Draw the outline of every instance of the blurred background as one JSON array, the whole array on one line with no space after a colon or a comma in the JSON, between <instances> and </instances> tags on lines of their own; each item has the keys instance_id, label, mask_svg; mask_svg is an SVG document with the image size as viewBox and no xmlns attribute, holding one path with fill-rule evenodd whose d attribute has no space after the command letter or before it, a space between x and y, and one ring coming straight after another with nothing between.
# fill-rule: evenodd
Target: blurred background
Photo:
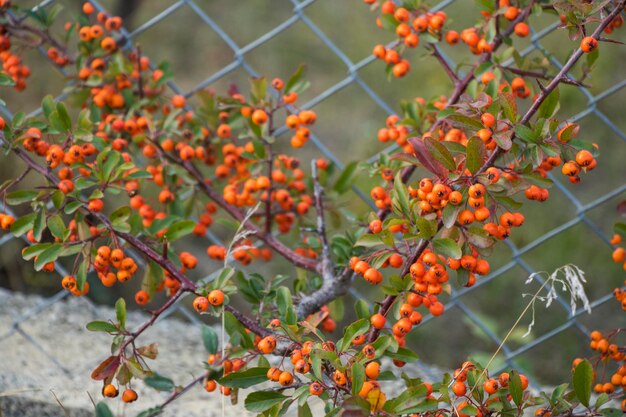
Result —
<instances>
[{"instance_id":1,"label":"blurred background","mask_svg":"<svg viewBox=\"0 0 626 417\"><path fill-rule=\"evenodd\" d=\"M315 136L298 155L304 160L322 155L333 159L341 167L353 161L370 159L386 148L375 138L387 115L399 111L399 100L438 96L449 93L451 85L444 72L422 47L408 53L412 69L404 79L387 80L384 65L371 59L373 45L394 40L390 34L375 27L375 16L361 0L194 0L102 0L94 4L122 17L133 41L156 64L164 60L171 62L176 86L194 102L193 94L206 87L223 94L233 83L246 91L250 75L287 78L303 63L311 85L298 102L317 111L318 121L312 130ZM518 366L543 385L562 381L574 357L589 354L586 332L596 328L612 328L624 323L624 313L608 293L624 283L624 269L611 261L609 238L618 216L616 208L626 195L626 119L624 115L626 76L626 47L603 42L595 70L587 81L588 89L562 85L560 119L578 120L581 126L579 137L597 143L601 150L597 169L583 176L582 184L573 186L560 174L554 176L556 183L547 202L524 204L525 227L514 231L507 244L498 244L490 259L493 274L478 280L478 285L470 290L453 290L445 315L434 320L427 319L408 339L424 362L454 369L468 356L486 363L529 300L522 295L535 292L541 281L524 284L533 271L551 271L571 262L586 272L588 297L593 301L593 316L578 310L573 317L569 312L569 294L547 309L537 305L535 326L529 337L521 337L532 317L526 316L494 363L494 368ZM60 291L60 280L57 274L33 273L32 265L19 257L24 241L3 239L0 248L0 286L16 291L52 296ZM531 18L533 37L515 40L517 48L538 65L546 66L563 64L577 43L552 23L559 18L546 12ZM26 61L33 70L26 92L1 91L11 113L36 110L45 94L61 95L64 87L64 78L36 50L26 52ZM459 31L475 23L480 16L473 1L445 1L441 5L449 16L449 26ZM93 284L89 297L97 303L110 304L120 295L132 296L140 284L109 289ZM204 254L208 242L190 238L183 243L202 260L194 274L201 278L218 268ZM63 6L53 31L61 33L63 24L79 13L81 1L46 1L45 8ZM453 48L443 45L443 51L461 72L468 69L473 59L464 46ZM336 204L365 216L370 207L352 192ZM352 297L370 293L367 299L378 299L360 280L355 282L355 293L346 297L344 320L352 318ZM16 162L8 158L0 163L0 182L20 172ZM375 180L362 173L354 185L367 196ZM294 270L279 261L267 273L294 274ZM214 236L227 240L232 232L217 225ZM13 3L25 7L36 7L37 1L17 0ZM624 42L623 27L612 36ZM177 314L192 318L185 311L186 303ZM578 67L572 76L581 75Z\"/></svg>"}]
</instances>

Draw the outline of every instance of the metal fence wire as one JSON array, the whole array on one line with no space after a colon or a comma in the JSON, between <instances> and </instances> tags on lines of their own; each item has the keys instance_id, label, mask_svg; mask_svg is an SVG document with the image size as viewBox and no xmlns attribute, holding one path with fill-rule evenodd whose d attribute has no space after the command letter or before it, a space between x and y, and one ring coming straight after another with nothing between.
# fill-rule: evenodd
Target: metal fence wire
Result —
<instances>
[{"instance_id":1,"label":"metal fence wire","mask_svg":"<svg viewBox=\"0 0 626 417\"><path fill-rule=\"evenodd\" d=\"M396 106L386 102L376 90L364 81L363 71L375 61L371 54L355 62L320 27L307 13L310 6L323 0L290 0L291 13L285 20L246 45L239 45L219 21L206 12L201 0L181 0L175 2L131 31L123 29L123 35L129 39L128 46L141 34L184 8L192 12L231 49L233 60L212 74L207 74L205 79L186 92L174 80L168 84L171 90L189 98L198 92L224 79L237 70L242 70L253 78L260 75L247 60L247 55L298 23L303 23L344 66L345 76L302 106L304 108L314 108L350 86L356 86L386 114L394 114ZM581 235L597 236L604 246L597 248L599 256L605 256L610 264L610 239L602 228L593 221L589 212L616 199L626 191L626 178L618 179L618 183L591 201L583 202L555 177L549 176L556 182L551 193L575 212L571 219L563 218L544 233L523 245L517 245L510 239L504 242L510 251L509 260L496 268L489 275L478 280L474 287L453 291L446 307L446 314L460 315L464 321L479 329L494 346L501 345L503 335L484 319L486 314L471 299L484 287L498 281L506 280L508 275L521 268L526 277L536 272L524 256L537 249L547 250L550 240L572 229L582 227L577 233ZM586 311L580 308L572 314L566 294L558 299L558 309L562 309L563 320L530 340L514 344L503 342L501 367L519 367L524 362L519 360L523 355L567 331L574 330L583 341L590 330L581 318ZM580 89L587 102L569 120L578 121L594 115L608 128L605 133L615 136L611 151L626 155L626 134L599 108L598 104L626 87L626 73L622 73L623 78L604 91L595 95L585 88ZM45 320L42 315L50 306L63 300L69 293L62 290L15 319L8 331L0 335L0 341L19 333L57 364L57 360L21 328L28 320ZM553 66L561 69L562 63L544 49L541 42L558 28L556 23L532 32L528 46L520 52L523 57L539 52L547 56ZM328 145L331 139L311 134L311 140L321 154L343 169L346 163L333 153ZM200 319L181 302L166 314L180 313L193 323L201 323ZM596 310L613 298L610 293L591 300L591 309ZM47 8L63 0L45 0L32 9ZM108 12L100 0L90 0L98 11ZM436 5L435 10L445 9L455 1L445 0ZM372 201L355 187L356 195L370 205ZM354 287L348 296L357 299L364 298ZM0 238L0 249L13 237L7 235ZM57 262L56 271L63 276L69 273ZM219 243L219 239L209 232L206 238L215 243ZM450 57L446 57L453 69L458 67ZM7 108L0 109L8 117L12 116ZM541 285L544 279L537 275L534 279ZM363 7L360 1L354 0L354 7ZM12 213L9 207L0 207L6 213ZM360 36L347 30L346 36ZM194 36L193 32L200 29L193 28L188 36ZM432 317L425 317L424 323L429 323ZM456 365L451 363L443 363L448 368ZM382 152L393 152L393 146ZM325 7L334 7L331 1ZM377 153L370 160L377 160ZM385 121L381 116L380 125ZM584 268L585 262L579 264Z\"/></svg>"}]
</instances>

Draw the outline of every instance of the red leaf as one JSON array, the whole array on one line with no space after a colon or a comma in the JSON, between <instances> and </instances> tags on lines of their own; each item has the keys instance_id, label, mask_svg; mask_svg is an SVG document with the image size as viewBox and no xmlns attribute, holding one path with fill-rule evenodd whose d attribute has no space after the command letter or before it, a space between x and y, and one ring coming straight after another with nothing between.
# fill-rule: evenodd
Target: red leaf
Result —
<instances>
[{"instance_id":1,"label":"red leaf","mask_svg":"<svg viewBox=\"0 0 626 417\"><path fill-rule=\"evenodd\" d=\"M114 374L117 370L120 364L120 360L119 356L110 356L98 365L93 371L90 377L95 380L102 380Z\"/></svg>"},{"instance_id":2,"label":"red leaf","mask_svg":"<svg viewBox=\"0 0 626 417\"><path fill-rule=\"evenodd\" d=\"M434 158L427 149L423 140L415 137L407 139L412 146L415 152L415 155L422 165L426 169L441 178L447 177L448 171L443 165L436 160Z\"/></svg>"}]
</instances>

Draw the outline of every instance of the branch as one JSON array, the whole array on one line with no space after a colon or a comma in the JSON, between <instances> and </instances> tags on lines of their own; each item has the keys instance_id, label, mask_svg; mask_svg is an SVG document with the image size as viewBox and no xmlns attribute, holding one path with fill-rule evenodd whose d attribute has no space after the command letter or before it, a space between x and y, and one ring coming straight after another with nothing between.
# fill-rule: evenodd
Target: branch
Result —
<instances>
[{"instance_id":1,"label":"branch","mask_svg":"<svg viewBox=\"0 0 626 417\"><path fill-rule=\"evenodd\" d=\"M5 24L4 27L10 32L17 35L19 31L26 32L39 38L39 45L46 43L54 47L65 56L70 64L75 62L74 58L70 57L66 46L62 44L58 41L46 31L41 30L25 23L21 19L17 19L10 13L6 15L9 16L10 22Z\"/></svg>"},{"instance_id":2,"label":"branch","mask_svg":"<svg viewBox=\"0 0 626 417\"><path fill-rule=\"evenodd\" d=\"M320 237L322 248L321 267L322 287L312 293L301 298L297 306L296 311L298 318L305 318L325 304L346 293L349 286L350 278L352 275L351 271L347 268L338 275L335 274L335 269L331 257L327 238L323 207L323 189L319 181L316 160L311 160L312 173L312 177L314 185L314 197L317 214L317 231Z\"/></svg>"},{"instance_id":3,"label":"branch","mask_svg":"<svg viewBox=\"0 0 626 417\"><path fill-rule=\"evenodd\" d=\"M506 66L498 66L502 69L513 73L522 76L537 78L545 80L552 80L553 78L542 73L533 71L523 70L517 68ZM583 83L565 76L561 81L562 83L567 84L573 85L578 87L582 87L589 88L589 86Z\"/></svg>"},{"instance_id":4,"label":"branch","mask_svg":"<svg viewBox=\"0 0 626 417\"><path fill-rule=\"evenodd\" d=\"M436 44L431 44L433 56L437 59L443 68L446 73L454 84L455 86L459 81L458 77L449 65L445 58L441 54Z\"/></svg>"},{"instance_id":5,"label":"branch","mask_svg":"<svg viewBox=\"0 0 626 417\"><path fill-rule=\"evenodd\" d=\"M157 411L153 414L149 414L149 417L155 417L159 415L162 411L162 409L181 396L194 386L199 383L203 381L208 375L207 371L200 376L196 378L183 387L178 389L175 389L173 393L159 406Z\"/></svg>"},{"instance_id":6,"label":"branch","mask_svg":"<svg viewBox=\"0 0 626 417\"><path fill-rule=\"evenodd\" d=\"M169 309L185 292L181 287L178 291L156 310L151 313L151 318L142 324L135 332L131 333L129 338L124 341L119 350L120 354L122 354L127 346L131 344L157 320L159 316Z\"/></svg>"}]
</instances>

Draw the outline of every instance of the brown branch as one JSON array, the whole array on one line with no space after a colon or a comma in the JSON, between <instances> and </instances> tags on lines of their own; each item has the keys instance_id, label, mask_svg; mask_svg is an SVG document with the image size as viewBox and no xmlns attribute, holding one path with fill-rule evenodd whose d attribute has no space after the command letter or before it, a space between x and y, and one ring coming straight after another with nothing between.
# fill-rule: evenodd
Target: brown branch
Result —
<instances>
[{"instance_id":1,"label":"brown branch","mask_svg":"<svg viewBox=\"0 0 626 417\"><path fill-rule=\"evenodd\" d=\"M130 338L129 336L120 347L119 354L122 355L127 346L131 344L144 332L151 326L155 323L159 316L169 309L173 305L177 302L177 300L187 291L181 287L179 290L162 305L158 309L151 312L151 318L145 322L135 331L130 334Z\"/></svg>"},{"instance_id":2,"label":"brown branch","mask_svg":"<svg viewBox=\"0 0 626 417\"><path fill-rule=\"evenodd\" d=\"M141 49L139 44L137 44L136 47L136 55L137 53L136 59L138 74L138 95L140 99L144 99L144 92L143 81L141 65Z\"/></svg>"},{"instance_id":3,"label":"brown branch","mask_svg":"<svg viewBox=\"0 0 626 417\"><path fill-rule=\"evenodd\" d=\"M546 80L551 80L554 78L539 72L526 70L522 70L517 68L506 66L499 66L502 70L508 71L517 75L528 77L541 79ZM576 86L581 87L589 88L589 86L576 80L572 79L568 77L564 77L561 81L562 83Z\"/></svg>"},{"instance_id":4,"label":"brown branch","mask_svg":"<svg viewBox=\"0 0 626 417\"><path fill-rule=\"evenodd\" d=\"M258 335L264 337L271 335L275 335L275 333L269 329L260 326L259 322L248 317L230 305L225 305L224 309L229 312L245 327L249 330Z\"/></svg>"},{"instance_id":5,"label":"brown branch","mask_svg":"<svg viewBox=\"0 0 626 417\"><path fill-rule=\"evenodd\" d=\"M199 383L203 381L208 375L207 371L200 376L194 379L182 388L176 388L170 396L159 406L157 410L155 410L154 414L149 414L148 417L155 417L161 414L163 408L164 408L179 397L181 396L194 386Z\"/></svg>"},{"instance_id":6,"label":"brown branch","mask_svg":"<svg viewBox=\"0 0 626 417\"><path fill-rule=\"evenodd\" d=\"M448 76L455 85L459 82L458 76L456 74L449 65L445 58L441 54L436 44L431 44L432 54L439 62Z\"/></svg>"},{"instance_id":7,"label":"brown branch","mask_svg":"<svg viewBox=\"0 0 626 417\"><path fill-rule=\"evenodd\" d=\"M70 57L66 46L62 44L53 37L48 32L29 25L23 22L23 20L17 19L9 13L10 22L5 24L4 26L8 31L15 35L19 35L19 32L26 32L39 38L39 45L42 45L46 43L54 47L66 57L69 63L73 63L75 62L74 58Z\"/></svg>"}]
</instances>

